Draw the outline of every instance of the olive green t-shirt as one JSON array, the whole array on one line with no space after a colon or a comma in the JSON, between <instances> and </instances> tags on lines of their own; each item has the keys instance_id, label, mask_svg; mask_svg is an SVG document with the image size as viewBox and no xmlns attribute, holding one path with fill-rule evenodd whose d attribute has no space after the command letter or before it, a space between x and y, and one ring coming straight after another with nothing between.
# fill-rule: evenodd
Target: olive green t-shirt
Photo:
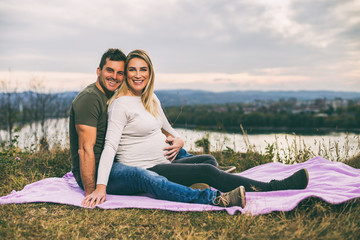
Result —
<instances>
[{"instance_id":1,"label":"olive green t-shirt","mask_svg":"<svg viewBox=\"0 0 360 240\"><path fill-rule=\"evenodd\" d=\"M78 135L76 131L75 125L78 124L91 126L97 128L96 142L94 146L95 161L97 170L102 150L103 150L107 125L107 103L108 99L105 94L98 89L94 83L88 86L81 92L77 96L73 101L71 106L70 113L69 129L70 137L70 144L72 164L72 171L77 182L81 184L78 149L79 148L78 141Z\"/></svg>"}]
</instances>

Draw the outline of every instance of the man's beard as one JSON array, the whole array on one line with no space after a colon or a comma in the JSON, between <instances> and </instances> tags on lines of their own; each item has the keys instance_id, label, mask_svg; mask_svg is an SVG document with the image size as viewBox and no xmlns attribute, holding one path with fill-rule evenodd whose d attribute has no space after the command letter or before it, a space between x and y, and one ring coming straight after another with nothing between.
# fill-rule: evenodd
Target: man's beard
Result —
<instances>
[{"instance_id":1,"label":"man's beard","mask_svg":"<svg viewBox=\"0 0 360 240\"><path fill-rule=\"evenodd\" d=\"M99 78L98 80L100 84L100 85L104 91L106 96L109 98L115 93L113 91L109 91L105 86L103 81L101 81L101 76L97 77ZM103 80L106 81L106 80L107 79Z\"/></svg>"}]
</instances>

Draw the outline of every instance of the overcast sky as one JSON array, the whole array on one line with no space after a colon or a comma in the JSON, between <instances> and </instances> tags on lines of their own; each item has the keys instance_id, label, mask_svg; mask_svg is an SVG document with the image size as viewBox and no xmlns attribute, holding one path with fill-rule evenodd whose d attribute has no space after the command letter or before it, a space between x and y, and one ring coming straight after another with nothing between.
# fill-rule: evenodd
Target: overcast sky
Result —
<instances>
[{"instance_id":1,"label":"overcast sky","mask_svg":"<svg viewBox=\"0 0 360 240\"><path fill-rule=\"evenodd\" d=\"M156 73L156 89L198 89L214 91L243 90L327 90L360 91L360 0L228 0L105 0L101 1L81 0L0 0L0 80L15 82L18 88L29 88L29 81L54 90L78 90L96 80L95 72L102 54L108 47L121 48L126 54L137 48L147 50L153 61Z\"/></svg>"}]
</instances>

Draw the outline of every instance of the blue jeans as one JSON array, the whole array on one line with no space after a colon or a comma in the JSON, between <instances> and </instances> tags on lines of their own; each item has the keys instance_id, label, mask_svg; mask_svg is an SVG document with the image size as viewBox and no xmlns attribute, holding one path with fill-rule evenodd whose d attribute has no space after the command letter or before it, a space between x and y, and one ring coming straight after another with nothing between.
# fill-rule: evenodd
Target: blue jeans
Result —
<instances>
[{"instance_id":1,"label":"blue jeans","mask_svg":"<svg viewBox=\"0 0 360 240\"><path fill-rule=\"evenodd\" d=\"M190 154L183 148L181 148L175 159L176 160L177 160L188 157L195 156L191 154Z\"/></svg>"},{"instance_id":2,"label":"blue jeans","mask_svg":"<svg viewBox=\"0 0 360 240\"><path fill-rule=\"evenodd\" d=\"M189 203L212 204L219 192L210 189L200 190L194 190L188 187L168 181L168 179L153 172L142 168L129 166L116 162L114 162L111 170L107 187L107 193L119 195L130 195L140 193L149 193L159 199L166 200Z\"/></svg>"}]
</instances>

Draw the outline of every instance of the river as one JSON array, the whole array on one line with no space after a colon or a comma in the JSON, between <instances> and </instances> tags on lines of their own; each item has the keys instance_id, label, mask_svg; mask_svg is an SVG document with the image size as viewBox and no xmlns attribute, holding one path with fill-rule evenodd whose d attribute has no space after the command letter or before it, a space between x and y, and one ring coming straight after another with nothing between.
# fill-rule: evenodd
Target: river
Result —
<instances>
[{"instance_id":1,"label":"river","mask_svg":"<svg viewBox=\"0 0 360 240\"><path fill-rule=\"evenodd\" d=\"M326 134L318 135L298 135L282 133L263 133L255 134L251 133L246 136L240 133L222 133L211 131L203 131L181 128L177 128L178 133L181 135L185 142L185 149L192 151L201 151L201 149L195 146L195 141L208 135L211 146L211 151L222 151L228 147L236 151L244 152L248 150L249 146L254 146L253 148L260 152L264 153L268 144L277 144L277 148L285 151L295 147L296 149L309 148L313 151L315 155L320 155L319 149L336 152L337 151L341 154L345 153L349 156L353 156L360 152L360 135L355 133L335 132L330 132ZM68 147L69 143L68 130L68 118L63 119L50 119L45 122L46 135L51 146L58 144L62 147ZM23 149L28 148L36 148L35 139L42 135L39 124L32 124L24 127L13 135L18 135L18 146ZM6 130L0 130L0 141L6 141L8 137Z\"/></svg>"}]
</instances>

